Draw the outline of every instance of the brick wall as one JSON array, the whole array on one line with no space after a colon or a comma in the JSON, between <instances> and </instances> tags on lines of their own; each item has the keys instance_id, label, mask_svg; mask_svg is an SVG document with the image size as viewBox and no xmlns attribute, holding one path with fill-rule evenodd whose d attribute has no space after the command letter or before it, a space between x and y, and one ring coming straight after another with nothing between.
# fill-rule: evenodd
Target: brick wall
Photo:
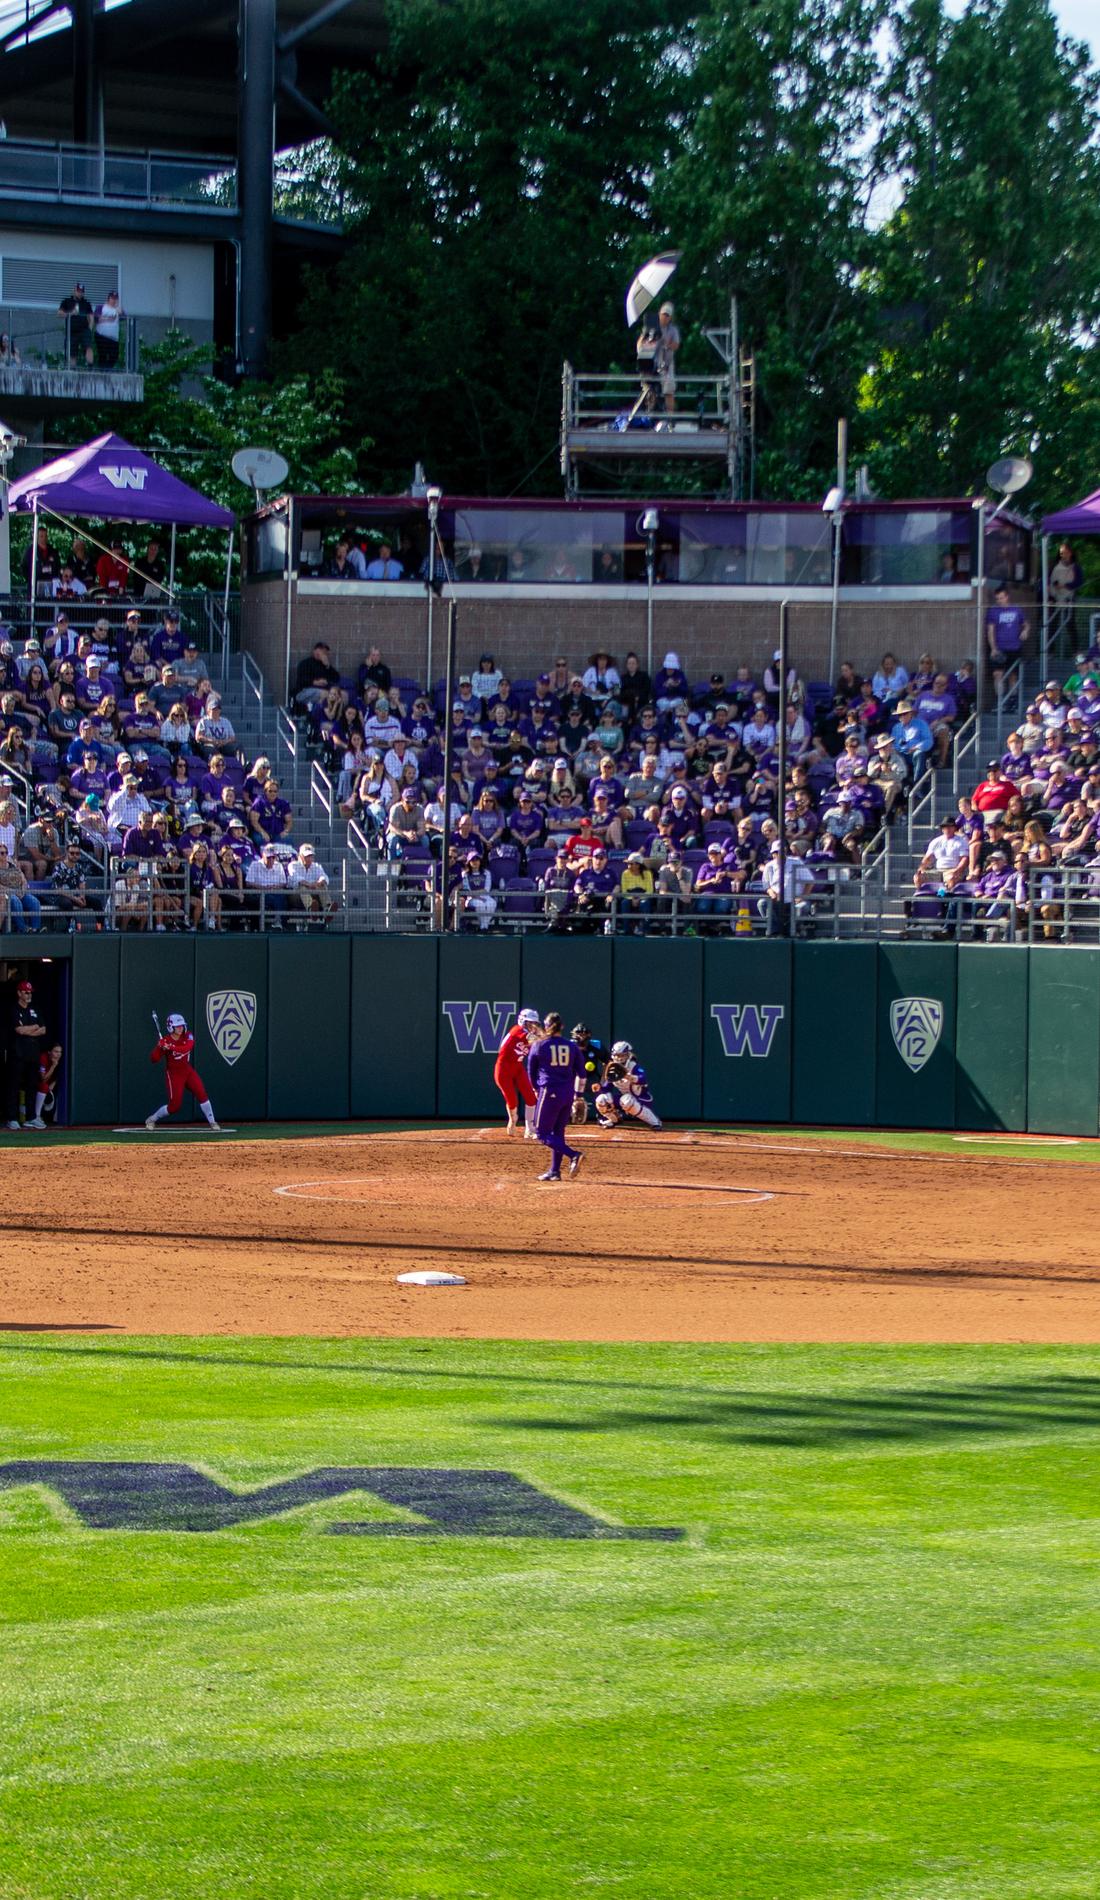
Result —
<instances>
[{"instance_id":1,"label":"brick wall","mask_svg":"<svg viewBox=\"0 0 1100 1900\"><path fill-rule=\"evenodd\" d=\"M546 669L559 652L581 667L598 645L620 660L632 646L645 659L646 604L643 590L637 600L524 598L466 600L459 603L459 671L471 671L482 651L490 651L510 676L527 679ZM424 599L299 594L293 606L291 666L321 638L329 643L339 671L353 674L369 646L376 644L395 673L422 678L426 656L426 607ZM743 661L757 674L771 657L777 639L778 607L773 601L685 600L658 588L654 608L655 665L669 648L677 651L690 678L702 679L718 668L730 672ZM956 602L841 602L837 652L863 672L872 671L888 649L911 668L921 650L929 650L949 670L974 651L974 608L967 592ZM242 599L242 639L275 691L281 692L285 661L286 594L282 583L268 582L245 587ZM828 671L830 608L828 601L794 602L788 619L793 660L804 679L823 679ZM432 672L438 679L443 671L447 605L435 603Z\"/></svg>"}]
</instances>

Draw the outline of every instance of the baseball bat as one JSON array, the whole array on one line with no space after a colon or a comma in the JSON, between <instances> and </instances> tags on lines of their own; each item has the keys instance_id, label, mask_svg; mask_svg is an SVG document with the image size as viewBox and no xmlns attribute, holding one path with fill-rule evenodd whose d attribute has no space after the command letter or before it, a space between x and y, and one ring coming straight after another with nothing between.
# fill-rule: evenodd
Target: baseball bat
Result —
<instances>
[{"instance_id":1,"label":"baseball bat","mask_svg":"<svg viewBox=\"0 0 1100 1900\"><path fill-rule=\"evenodd\" d=\"M151 1012L158 1039L159 1040L163 1039L161 1028L157 1012L155 1010Z\"/></svg>"}]
</instances>

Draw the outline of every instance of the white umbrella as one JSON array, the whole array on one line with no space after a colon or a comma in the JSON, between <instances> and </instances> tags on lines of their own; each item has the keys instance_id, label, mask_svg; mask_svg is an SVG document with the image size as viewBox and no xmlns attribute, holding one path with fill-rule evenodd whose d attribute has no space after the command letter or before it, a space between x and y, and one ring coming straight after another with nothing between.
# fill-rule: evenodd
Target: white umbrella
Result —
<instances>
[{"instance_id":1,"label":"white umbrella","mask_svg":"<svg viewBox=\"0 0 1100 1900\"><path fill-rule=\"evenodd\" d=\"M626 299L626 320L629 326L634 324L656 299L676 271L681 255L680 251L668 251L651 258L636 274L629 288Z\"/></svg>"}]
</instances>

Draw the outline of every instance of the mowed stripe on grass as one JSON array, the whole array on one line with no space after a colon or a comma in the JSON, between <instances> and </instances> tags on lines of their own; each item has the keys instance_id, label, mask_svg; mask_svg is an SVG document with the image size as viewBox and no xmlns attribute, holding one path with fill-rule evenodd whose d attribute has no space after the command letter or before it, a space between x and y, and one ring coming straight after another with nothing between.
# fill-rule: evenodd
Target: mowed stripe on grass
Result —
<instances>
[{"instance_id":1,"label":"mowed stripe on grass","mask_svg":"<svg viewBox=\"0 0 1100 1900\"><path fill-rule=\"evenodd\" d=\"M524 1537L329 1535L327 1525L426 1520L368 1490L222 1531L88 1529L52 1488L0 1490L0 1895L10 1900L156 1900L217 1893L243 1900L549 1900L573 1893L645 1899L1053 1900L1093 1894L1100 1833L1089 1732L1096 1667L1096 1452L1100 1429L1100 1353L1086 1348L548 1346L418 1341L107 1340L0 1337L0 1459L185 1464L239 1493L329 1467L503 1471L602 1524L681 1527L681 1543Z\"/></svg>"}]
</instances>

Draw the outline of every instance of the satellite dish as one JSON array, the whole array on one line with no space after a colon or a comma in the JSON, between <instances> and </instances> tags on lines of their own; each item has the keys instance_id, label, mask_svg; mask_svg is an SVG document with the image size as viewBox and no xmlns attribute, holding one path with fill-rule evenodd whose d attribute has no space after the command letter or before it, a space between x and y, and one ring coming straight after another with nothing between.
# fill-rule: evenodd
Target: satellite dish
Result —
<instances>
[{"instance_id":1,"label":"satellite dish","mask_svg":"<svg viewBox=\"0 0 1100 1900\"><path fill-rule=\"evenodd\" d=\"M286 481L289 473L289 465L285 458L276 451L260 447L245 447L232 456L231 465L233 472L242 483L252 488L257 494L261 491L278 487Z\"/></svg>"},{"instance_id":2,"label":"satellite dish","mask_svg":"<svg viewBox=\"0 0 1100 1900\"><path fill-rule=\"evenodd\" d=\"M1021 490L1031 479L1033 472L1032 463L1024 457L1008 456L995 461L987 471L986 480L992 488L1006 495L1011 495Z\"/></svg>"}]
</instances>

